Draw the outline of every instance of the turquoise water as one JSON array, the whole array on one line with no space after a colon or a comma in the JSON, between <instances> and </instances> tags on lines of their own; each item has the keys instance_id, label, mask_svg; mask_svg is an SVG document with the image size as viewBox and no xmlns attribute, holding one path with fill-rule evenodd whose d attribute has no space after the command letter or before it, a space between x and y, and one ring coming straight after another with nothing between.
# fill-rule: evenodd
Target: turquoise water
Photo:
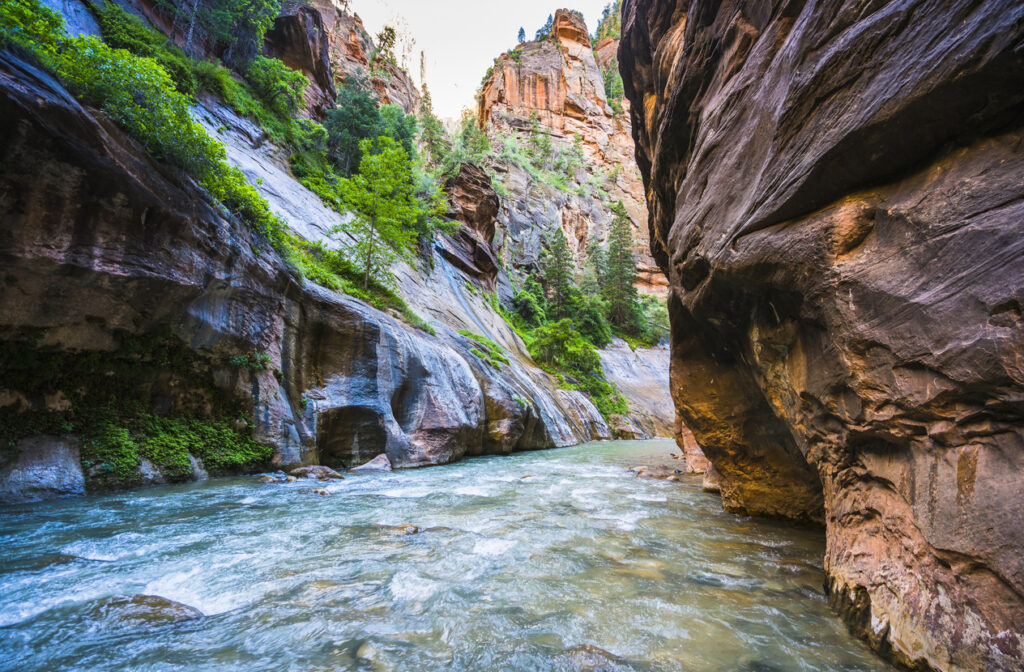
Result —
<instances>
[{"instance_id":1,"label":"turquoise water","mask_svg":"<svg viewBox=\"0 0 1024 672\"><path fill-rule=\"evenodd\" d=\"M513 456L479 458L441 467L381 475L351 476L327 486L331 496L315 495L313 483L262 484L253 476L0 509L0 670L510 670L861 671L890 669L850 635L827 608L822 591L822 533L722 513L718 497L701 492L696 478L677 483L633 478L627 467L660 462L675 444L658 441L600 443ZM112 595L158 595L201 610L203 617L172 623L125 621L97 607ZM399 527L408 523L421 530L409 536Z\"/></svg>"}]
</instances>

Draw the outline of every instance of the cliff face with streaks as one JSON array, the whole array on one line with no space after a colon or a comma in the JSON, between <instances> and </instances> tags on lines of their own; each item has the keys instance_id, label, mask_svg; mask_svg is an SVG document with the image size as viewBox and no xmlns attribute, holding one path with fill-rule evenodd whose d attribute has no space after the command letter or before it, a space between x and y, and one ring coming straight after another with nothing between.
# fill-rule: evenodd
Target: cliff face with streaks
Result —
<instances>
[{"instance_id":1,"label":"cliff face with streaks","mask_svg":"<svg viewBox=\"0 0 1024 672\"><path fill-rule=\"evenodd\" d=\"M725 508L826 524L828 597L853 630L891 659L918 670L1024 670L1024 321L1024 153L1024 7L1020 3L902 0L887 3L628 0L624 7L620 59L650 216L652 252L671 283L672 385L678 408L718 473Z\"/></svg>"},{"instance_id":2,"label":"cliff face with streaks","mask_svg":"<svg viewBox=\"0 0 1024 672\"><path fill-rule=\"evenodd\" d=\"M540 233L553 222L559 224L577 255L582 256L592 239L605 240L612 219L606 203L622 201L632 222L637 258L637 287L645 293L664 295L667 289L664 278L648 251L647 214L639 172L634 162L627 101L608 102L603 69L612 67L618 42L610 37L593 46L581 16L567 10L556 11L551 34L545 39L527 42L499 56L483 83L478 96L478 118L492 139L524 136L532 131L534 121L539 122L539 132L546 133L557 147L581 142L584 157L586 178L599 184L605 196L577 195L539 185L515 165L495 165L511 194L501 216L504 227L512 233L509 258L515 265L533 265L540 248L538 241L517 234L527 229ZM528 242L522 246L514 243L524 237Z\"/></svg>"},{"instance_id":3,"label":"cliff face with streaks","mask_svg":"<svg viewBox=\"0 0 1024 672\"><path fill-rule=\"evenodd\" d=\"M100 112L82 105L54 78L6 50L0 54L0 152L0 493L0 504L205 476L206 469L190 443L186 463L158 464L166 456L133 424L139 416L201 421L237 439L239 434L265 445L266 460L253 457L231 467L205 464L212 473L316 463L351 468L384 453L396 467L428 466L480 454L555 447L612 437L609 426L585 393L567 388L535 365L524 343L495 310L491 297L512 287L493 250L500 204L487 174L468 164L447 186L457 231L421 246L417 263L395 266L401 296L429 326L414 328L399 316L304 279L261 238L222 208L186 175L158 163ZM205 94L191 109L196 121L223 144L228 158L297 237L326 246L339 244L331 233L346 217L327 207L290 172L287 150L274 145L262 128ZM307 112L314 116L334 99L329 91L368 62L371 42L358 21L330 3L287 3L267 37L265 50L306 73L311 81ZM613 376L649 379L663 394L625 390L634 412L620 420L644 435L664 431L667 350L657 349L638 354L607 352ZM87 5L76 0L54 0L73 31L98 34ZM386 99L408 107L417 106L416 92L405 73L387 80ZM153 7L136 0L125 0L126 6L152 25L173 32ZM482 358L478 343L460 331L491 340L508 362Z\"/></svg>"}]
</instances>

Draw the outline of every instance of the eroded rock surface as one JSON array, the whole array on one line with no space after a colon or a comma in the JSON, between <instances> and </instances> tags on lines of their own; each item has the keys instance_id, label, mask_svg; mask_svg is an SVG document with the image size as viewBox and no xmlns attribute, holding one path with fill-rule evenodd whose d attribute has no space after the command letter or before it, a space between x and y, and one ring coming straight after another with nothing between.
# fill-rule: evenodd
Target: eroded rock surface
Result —
<instances>
[{"instance_id":1,"label":"eroded rock surface","mask_svg":"<svg viewBox=\"0 0 1024 672\"><path fill-rule=\"evenodd\" d=\"M321 11L306 3L295 0L288 0L283 3L272 27L267 31L264 44L264 52L270 57L280 59L285 65L306 75L310 82L304 93L306 111L314 118L322 118L327 108L333 107L337 95L334 84L334 73L331 66L329 35Z\"/></svg>"},{"instance_id":2,"label":"eroded rock surface","mask_svg":"<svg viewBox=\"0 0 1024 672\"><path fill-rule=\"evenodd\" d=\"M7 460L0 460L0 504L12 504L38 501L61 496L85 494L85 480L79 455L79 446L76 440L51 436L35 436L20 440L11 452L0 453Z\"/></svg>"},{"instance_id":3,"label":"eroded rock surface","mask_svg":"<svg viewBox=\"0 0 1024 672\"><path fill-rule=\"evenodd\" d=\"M857 634L900 664L939 670L1024 670L1024 434L1021 405L1024 395L1024 228L1024 131L1024 6L1013 1L857 3L626 0L619 52L650 215L652 251L671 281L672 391L685 421L713 464L726 509L826 523L829 599Z\"/></svg>"},{"instance_id":4,"label":"eroded rock surface","mask_svg":"<svg viewBox=\"0 0 1024 672\"><path fill-rule=\"evenodd\" d=\"M638 261L637 286L642 291L663 296L667 290L665 279L648 252L647 214L640 177L634 160L627 101L617 110L608 101L602 69L610 65L618 41L607 39L595 53L582 18L566 9L555 12L551 37L538 41L529 41L498 57L491 72L482 85L478 99L478 118L491 136L523 134L537 120L542 133L549 134L554 143L569 144L580 138L589 174L607 190L609 202L622 201L632 222ZM529 175L518 166L500 164L493 166L513 197L505 200L498 218L506 235L498 237L495 248L503 248L508 262L525 268L536 263L543 237L553 224L561 228L578 259L583 259L590 240L604 241L610 228L611 214L598 198L579 195L532 182Z\"/></svg>"}]
</instances>

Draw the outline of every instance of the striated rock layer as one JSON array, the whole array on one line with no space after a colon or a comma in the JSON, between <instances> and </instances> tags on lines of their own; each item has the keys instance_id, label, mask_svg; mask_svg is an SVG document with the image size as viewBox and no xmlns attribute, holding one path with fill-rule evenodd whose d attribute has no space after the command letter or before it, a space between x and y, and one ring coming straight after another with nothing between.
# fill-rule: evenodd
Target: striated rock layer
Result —
<instances>
[{"instance_id":1,"label":"striated rock layer","mask_svg":"<svg viewBox=\"0 0 1024 672\"><path fill-rule=\"evenodd\" d=\"M100 362L135 337L165 334L187 364L189 376L170 375L142 354L138 367L154 366L140 387L129 392L133 400L162 412L205 407L212 392L227 393L251 408L254 437L275 447L274 463L283 465L321 462L334 467L354 467L384 453L396 468L445 463L469 454L553 447L611 436L594 405L579 392L556 389L556 382L523 357L498 372L471 352L476 344L440 322L435 337L351 298L293 278L281 260L239 222L227 218L187 178L153 162L135 142L75 100L51 77L10 55L0 52L0 116L8 122L0 130L0 347L28 348L29 357L51 354ZM245 123L221 107L203 111L201 121L222 128L231 159L261 188L279 214L312 240L340 218L290 177L263 144L246 141ZM46 436L0 452L0 485L36 496L42 487L52 494L80 491L80 480L60 474L73 449L49 450L56 457L41 465L42 449L64 439ZM0 407L18 412L53 410L68 402L59 396L27 395L17 380L0 378ZM266 365L248 371L231 360L250 353L266 355ZM466 279L441 258L435 257L435 268L462 286ZM85 474L86 488L93 489L92 472ZM142 480L160 481L159 474L146 474ZM425 301L437 293L423 290ZM106 385L102 377L87 384Z\"/></svg>"},{"instance_id":2,"label":"striated rock layer","mask_svg":"<svg viewBox=\"0 0 1024 672\"><path fill-rule=\"evenodd\" d=\"M637 253L637 287L643 292L663 296L668 292L665 279L648 252L647 215L641 179L634 160L627 102L617 111L607 99L602 69L610 66L618 42L607 37L593 49L586 26L579 15L564 9L556 11L551 35L548 39L526 42L497 58L478 95L478 118L489 134L520 135L530 130L534 119L538 121L541 132L549 134L554 144L567 145L579 137L587 163L586 174L600 183L611 201L622 201L631 220ZM569 193L531 182L529 174L514 165L494 165L514 198L506 199L499 217L509 236L498 239L498 246L507 248L507 257L516 266L532 266L540 249L539 237L554 223L560 226L577 257L582 259L591 239L605 240L613 217L601 199Z\"/></svg>"},{"instance_id":3,"label":"striated rock layer","mask_svg":"<svg viewBox=\"0 0 1024 672\"><path fill-rule=\"evenodd\" d=\"M917 670L1024 670L1024 199L1024 5L1010 0L857 2L626 0L620 58L650 215L652 250L671 284L672 388L680 412L714 466L726 509L826 523L828 597L853 630L884 655Z\"/></svg>"}]
</instances>

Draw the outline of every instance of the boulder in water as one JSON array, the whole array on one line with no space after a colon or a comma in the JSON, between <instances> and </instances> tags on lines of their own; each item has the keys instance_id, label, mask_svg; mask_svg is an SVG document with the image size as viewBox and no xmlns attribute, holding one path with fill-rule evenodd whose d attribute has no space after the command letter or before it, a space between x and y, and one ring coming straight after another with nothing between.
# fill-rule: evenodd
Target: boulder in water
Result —
<instances>
[{"instance_id":1,"label":"boulder in water","mask_svg":"<svg viewBox=\"0 0 1024 672\"><path fill-rule=\"evenodd\" d=\"M362 465L353 468L349 470L352 473L383 473L392 471L392 465L388 457L385 453L384 452Z\"/></svg>"},{"instance_id":2,"label":"boulder in water","mask_svg":"<svg viewBox=\"0 0 1024 672\"><path fill-rule=\"evenodd\" d=\"M15 446L15 458L6 465L0 465L0 504L11 504L41 501L67 495L80 495L85 493L84 476L79 456L79 447L76 441L58 437L41 435L23 439Z\"/></svg>"},{"instance_id":3,"label":"boulder in water","mask_svg":"<svg viewBox=\"0 0 1024 672\"><path fill-rule=\"evenodd\" d=\"M297 468L288 473L293 476L303 478L314 478L321 481L333 479L342 480L343 476L329 467L318 465L312 465Z\"/></svg>"},{"instance_id":4,"label":"boulder in water","mask_svg":"<svg viewBox=\"0 0 1024 672\"><path fill-rule=\"evenodd\" d=\"M92 619L103 622L109 627L117 629L157 626L200 618L203 616L202 612L191 606L159 596L137 594L129 596L122 595L103 598L90 607L88 613Z\"/></svg>"}]
</instances>

